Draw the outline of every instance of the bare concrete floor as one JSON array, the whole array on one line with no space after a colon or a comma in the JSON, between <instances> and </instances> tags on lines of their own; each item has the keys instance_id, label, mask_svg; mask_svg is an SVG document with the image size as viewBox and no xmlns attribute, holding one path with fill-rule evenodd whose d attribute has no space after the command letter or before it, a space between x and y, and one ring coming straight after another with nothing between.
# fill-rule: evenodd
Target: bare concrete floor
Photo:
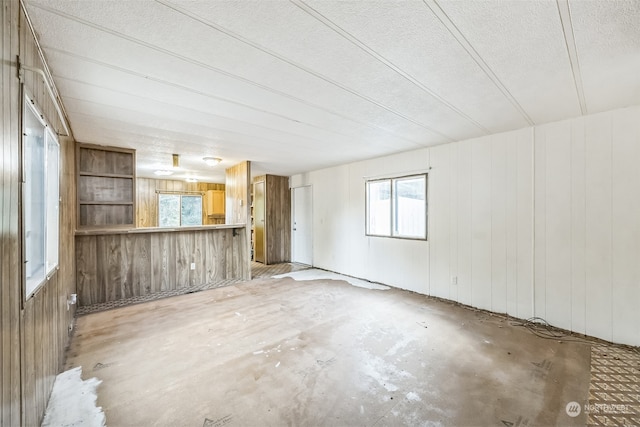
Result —
<instances>
[{"instance_id":1,"label":"bare concrete floor","mask_svg":"<svg viewBox=\"0 0 640 427\"><path fill-rule=\"evenodd\" d=\"M97 377L104 382L98 387L98 405L103 406L108 426L133 425L199 426L318 425L492 425L505 426L562 425L586 425L585 413L569 418L565 409L568 402L587 402L590 376L590 345L541 339L501 318L399 290L371 290L354 287L341 281L298 282L288 279L260 279L238 285L164 299L79 317L67 360L67 369L83 366L83 378Z\"/></svg>"}]
</instances>

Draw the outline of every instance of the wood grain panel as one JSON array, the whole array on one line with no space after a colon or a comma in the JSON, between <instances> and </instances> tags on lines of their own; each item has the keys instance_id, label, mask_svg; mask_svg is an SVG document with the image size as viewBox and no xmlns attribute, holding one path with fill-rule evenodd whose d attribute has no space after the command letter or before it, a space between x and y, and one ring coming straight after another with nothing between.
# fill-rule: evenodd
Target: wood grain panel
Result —
<instances>
[{"instance_id":1,"label":"wood grain panel","mask_svg":"<svg viewBox=\"0 0 640 427\"><path fill-rule=\"evenodd\" d=\"M264 223L253 221L256 228L254 237L256 244L254 248L257 260L269 264L291 261L291 198L288 177L269 175L254 177L254 193L260 192L260 200L256 199L254 205L254 215L262 214L264 208ZM261 236L264 240L264 244L258 247L258 240ZM264 245L264 255L261 251ZM264 229L260 229L262 225Z\"/></svg>"},{"instance_id":2,"label":"wood grain panel","mask_svg":"<svg viewBox=\"0 0 640 427\"><path fill-rule=\"evenodd\" d=\"M132 179L128 178L113 178L88 176L81 180L78 190L79 194L78 198L81 203L90 202L106 202L125 203L130 202L133 198L133 190Z\"/></svg>"},{"instance_id":3,"label":"wood grain panel","mask_svg":"<svg viewBox=\"0 0 640 427\"><path fill-rule=\"evenodd\" d=\"M288 177L267 175L267 208L270 215L267 218L267 226L270 231L270 236L267 243L268 263L290 262L291 256L291 198Z\"/></svg>"},{"instance_id":4,"label":"wood grain panel","mask_svg":"<svg viewBox=\"0 0 640 427\"><path fill-rule=\"evenodd\" d=\"M175 253L176 274L175 282L178 288L189 286L189 273L191 254L193 247L193 238L191 232L181 232L174 235L176 252Z\"/></svg>"},{"instance_id":5,"label":"wood grain panel","mask_svg":"<svg viewBox=\"0 0 640 427\"><path fill-rule=\"evenodd\" d=\"M251 218L250 208L251 204L251 164L248 160L241 163L230 168L226 169L226 181L225 192L226 196L225 209L225 224L245 224L250 228ZM246 279L250 279L251 275L250 270L250 256L246 256L246 265L242 266L243 275L242 278ZM246 247L243 251L247 254L251 254L251 234L248 229L244 234L246 241ZM234 251L234 253L239 253L239 251Z\"/></svg>"},{"instance_id":6,"label":"wood grain panel","mask_svg":"<svg viewBox=\"0 0 640 427\"><path fill-rule=\"evenodd\" d=\"M189 284L192 286L203 283L206 283L206 265L205 260L207 256L207 244L206 233L192 232L191 235L193 239L192 252L190 262L195 263L195 269L190 271Z\"/></svg>"},{"instance_id":7,"label":"wood grain panel","mask_svg":"<svg viewBox=\"0 0 640 427\"><path fill-rule=\"evenodd\" d=\"M225 270L227 263L227 254L226 254L224 242L226 234L222 233L208 233L205 235L206 243L206 249L208 254L216 254L216 256L206 256L206 273L205 280L209 283L223 280L226 276L226 272Z\"/></svg>"},{"instance_id":8,"label":"wood grain panel","mask_svg":"<svg viewBox=\"0 0 640 427\"><path fill-rule=\"evenodd\" d=\"M0 47L3 61L0 65L0 90L2 91L0 115L0 182L1 186L0 207L0 230L2 237L0 244L0 374L2 378L0 387L0 402L2 409L0 413L0 426L6 427L20 424L21 402L21 376L20 341L21 331L20 318L21 298L19 229L18 218L19 214L18 205L19 184L18 180L19 162L19 139L20 131L18 127L20 115L19 86L16 78L17 68L14 60L18 52L19 33L18 28L19 7L17 2L3 2L0 12L0 20L2 27L0 34Z\"/></svg>"},{"instance_id":9,"label":"wood grain panel","mask_svg":"<svg viewBox=\"0 0 640 427\"><path fill-rule=\"evenodd\" d=\"M151 294L152 284L151 251L151 235L144 235L134 239L130 239L132 242L132 249L133 259L131 263L130 263L132 271L132 295L137 296Z\"/></svg>"},{"instance_id":10,"label":"wood grain panel","mask_svg":"<svg viewBox=\"0 0 640 427\"><path fill-rule=\"evenodd\" d=\"M195 287L210 283L227 279L243 279L250 275L247 265L248 254L246 244L246 234L244 226L239 228L215 228L200 230L182 230L139 233L89 234L76 236L76 260L79 302L83 306L137 296L148 295L162 291L188 287ZM195 269L191 270L191 263L195 264Z\"/></svg>"},{"instance_id":11,"label":"wood grain panel","mask_svg":"<svg viewBox=\"0 0 640 427\"><path fill-rule=\"evenodd\" d=\"M134 209L133 205L100 205L86 204L79 207L80 222L80 226L100 227L119 226L125 226L133 223Z\"/></svg>"},{"instance_id":12,"label":"wood grain panel","mask_svg":"<svg viewBox=\"0 0 640 427\"><path fill-rule=\"evenodd\" d=\"M60 247L59 268L27 301L23 298L20 242L19 177L22 100L20 96L20 83L17 78L16 57L25 65L42 69L46 67L34 42L32 31L17 1L4 2L0 12L0 45L3 60L0 66L0 89L2 93L0 112L0 169L0 182L2 187L0 199L0 229L3 235L0 250L0 375L2 379L0 393L0 426L40 425L55 376L61 368L68 337L67 328L73 318L74 310L67 310L66 301L69 294L75 292L75 278L74 257L67 254L74 252L75 204L75 160L73 139L60 137ZM33 98L40 112L55 132L60 132L62 127L55 110L55 105L46 92L40 76L27 71L24 75L25 90Z\"/></svg>"},{"instance_id":13,"label":"wood grain panel","mask_svg":"<svg viewBox=\"0 0 640 427\"><path fill-rule=\"evenodd\" d=\"M226 185L225 189L226 193L225 214L227 224L248 224L250 216L250 162L245 161L226 170Z\"/></svg>"},{"instance_id":14,"label":"wood grain panel","mask_svg":"<svg viewBox=\"0 0 640 427\"><path fill-rule=\"evenodd\" d=\"M152 291L162 291L172 289L175 283L176 270L175 255L175 245L172 244L173 239L171 234L163 233L151 234L151 256L150 261L152 273Z\"/></svg>"},{"instance_id":15,"label":"wood grain panel","mask_svg":"<svg viewBox=\"0 0 640 427\"><path fill-rule=\"evenodd\" d=\"M89 237L85 236L78 236L76 239L76 265L78 273L76 277L80 305L88 305L105 298L95 294L102 288L98 286L97 280L97 262L96 245L89 244Z\"/></svg>"},{"instance_id":16,"label":"wood grain panel","mask_svg":"<svg viewBox=\"0 0 640 427\"><path fill-rule=\"evenodd\" d=\"M131 155L131 150L108 147L102 147L90 148L91 146L87 144L81 144L82 149L79 152L79 159L78 164L80 173L105 174L110 174L133 175L135 170L134 159Z\"/></svg>"},{"instance_id":17,"label":"wood grain panel","mask_svg":"<svg viewBox=\"0 0 640 427\"><path fill-rule=\"evenodd\" d=\"M149 179L138 178L136 188L136 227L149 227L153 226L151 220L154 217L152 209L152 198L148 196L150 189L151 180Z\"/></svg>"},{"instance_id":18,"label":"wood grain panel","mask_svg":"<svg viewBox=\"0 0 640 427\"><path fill-rule=\"evenodd\" d=\"M122 256L120 263L121 268L120 271L121 280L120 285L120 293L124 299L136 295L136 293L133 287L133 267L134 261L137 255L133 253L133 240L126 235L120 235L120 245Z\"/></svg>"},{"instance_id":19,"label":"wood grain panel","mask_svg":"<svg viewBox=\"0 0 640 427\"><path fill-rule=\"evenodd\" d=\"M234 270L238 270L242 271L243 267L239 261L240 258L235 255L242 252L248 245L242 245L242 240L237 240L229 238L226 234L222 236L223 241L221 245L224 250L225 254L225 258L227 262L225 266L220 266L224 273L223 277L231 277Z\"/></svg>"}]
</instances>

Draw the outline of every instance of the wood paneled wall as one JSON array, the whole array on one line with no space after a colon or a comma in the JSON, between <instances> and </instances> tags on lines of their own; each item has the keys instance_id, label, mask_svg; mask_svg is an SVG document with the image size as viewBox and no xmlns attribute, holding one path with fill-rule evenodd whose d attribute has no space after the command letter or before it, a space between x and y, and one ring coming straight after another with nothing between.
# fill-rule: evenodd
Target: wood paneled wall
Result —
<instances>
[{"instance_id":1,"label":"wood paneled wall","mask_svg":"<svg viewBox=\"0 0 640 427\"><path fill-rule=\"evenodd\" d=\"M68 295L75 292L75 271L73 258L65 255L74 252L75 201L74 142L71 138L60 137L61 156L60 197L60 257L59 270L28 300L24 301L22 288L20 211L19 206L20 191L19 176L22 101L16 59L18 55L23 64L42 69L46 68L35 44L29 24L17 1L3 1L0 11L2 61L0 68L2 97L0 115L1 128L0 145L0 180L2 184L0 203L2 240L0 247L0 368L2 382L0 392L0 426L39 425L41 421L55 377L62 366L65 348L68 343L68 328L73 320L74 308L67 310ZM29 72L24 72L24 88L34 98L39 109L56 132L62 132L62 127L40 76Z\"/></svg>"},{"instance_id":2,"label":"wood paneled wall","mask_svg":"<svg viewBox=\"0 0 640 427\"><path fill-rule=\"evenodd\" d=\"M251 204L251 161L245 161L230 168L226 169L226 188L225 219L227 224L246 224L247 228L246 239L246 250L249 255L251 252L251 234L250 230L251 216L250 210ZM251 279L250 267L251 257L247 256L247 279Z\"/></svg>"},{"instance_id":3,"label":"wood paneled wall","mask_svg":"<svg viewBox=\"0 0 640 427\"><path fill-rule=\"evenodd\" d=\"M0 227L2 239L0 251L0 370L2 381L0 392L0 400L2 411L0 415L0 425L4 427L20 425L21 419L20 390L21 386L20 369L20 313L21 301L20 252L18 220L19 212L18 208L19 138L20 97L15 58L19 51L18 38L18 25L19 7L18 2L3 2L0 11L0 19L2 23L2 30L0 34L0 49L2 49L2 61L0 65L0 87L2 91L0 117L1 124L0 157L1 172Z\"/></svg>"},{"instance_id":4,"label":"wood paneled wall","mask_svg":"<svg viewBox=\"0 0 640 427\"><path fill-rule=\"evenodd\" d=\"M265 239L265 264L271 264L291 261L291 195L289 185L289 178L284 176L265 175L254 178L253 182L265 182L265 223L264 227Z\"/></svg>"},{"instance_id":5,"label":"wood paneled wall","mask_svg":"<svg viewBox=\"0 0 640 427\"><path fill-rule=\"evenodd\" d=\"M225 190L225 184L207 183L188 183L184 181L176 180L163 180L159 179L137 178L136 183L136 227L158 227L158 191L164 191L189 192L193 191L205 193L208 190ZM207 194L203 194L203 225L225 224L225 218L211 218L206 215Z\"/></svg>"},{"instance_id":6,"label":"wood paneled wall","mask_svg":"<svg viewBox=\"0 0 640 427\"><path fill-rule=\"evenodd\" d=\"M219 228L204 228L196 230L153 231L122 233L76 235L76 246L78 289L79 304L86 305L114 301L130 297L154 294L163 291L203 285L229 279L244 279L251 273L247 271L248 259L245 227L234 228L222 226ZM195 263L195 269L191 270L191 263Z\"/></svg>"},{"instance_id":7,"label":"wood paneled wall","mask_svg":"<svg viewBox=\"0 0 640 427\"><path fill-rule=\"evenodd\" d=\"M225 205L226 213L226 224L248 224L250 217L251 172L249 161L245 161L226 170L226 201Z\"/></svg>"}]
</instances>

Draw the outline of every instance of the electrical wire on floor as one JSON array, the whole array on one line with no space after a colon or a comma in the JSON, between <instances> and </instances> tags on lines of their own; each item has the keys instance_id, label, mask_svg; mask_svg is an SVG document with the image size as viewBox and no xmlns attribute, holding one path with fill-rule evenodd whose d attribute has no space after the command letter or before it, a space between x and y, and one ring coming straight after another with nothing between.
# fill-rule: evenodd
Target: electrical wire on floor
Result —
<instances>
[{"instance_id":1,"label":"electrical wire on floor","mask_svg":"<svg viewBox=\"0 0 640 427\"><path fill-rule=\"evenodd\" d=\"M535 335L541 338L566 341L577 342L591 345L595 343L590 340L575 336L552 326L544 319L539 317L532 317L522 321L512 321L509 323L513 326L519 326L527 329Z\"/></svg>"},{"instance_id":2,"label":"electrical wire on floor","mask_svg":"<svg viewBox=\"0 0 640 427\"><path fill-rule=\"evenodd\" d=\"M600 342L576 336L571 333L561 330L549 324L545 319L538 317L532 317L522 321L512 321L509 323L513 326L518 326L526 328L532 333L540 338L558 340L570 342L574 342L591 345L607 345L621 347L640 355L640 347L613 344L608 342Z\"/></svg>"},{"instance_id":3,"label":"electrical wire on floor","mask_svg":"<svg viewBox=\"0 0 640 427\"><path fill-rule=\"evenodd\" d=\"M640 356L640 347L622 344L617 344L595 338L583 337L562 329L552 326L544 319L540 317L532 317L525 320L520 320L506 314L494 313L486 310L438 297L428 296L429 299L450 305L459 307L482 314L488 317L502 319L502 321L507 321L512 326L524 327L537 336L541 338L591 345L611 346L627 350L639 356Z\"/></svg>"}]
</instances>

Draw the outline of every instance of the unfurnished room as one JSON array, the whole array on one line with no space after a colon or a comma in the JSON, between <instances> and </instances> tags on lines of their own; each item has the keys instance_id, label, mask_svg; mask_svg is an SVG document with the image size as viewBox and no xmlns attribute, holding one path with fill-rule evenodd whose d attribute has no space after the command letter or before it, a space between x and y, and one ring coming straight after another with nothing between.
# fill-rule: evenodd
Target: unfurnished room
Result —
<instances>
[{"instance_id":1,"label":"unfurnished room","mask_svg":"<svg viewBox=\"0 0 640 427\"><path fill-rule=\"evenodd\" d=\"M230 426L640 426L640 0L2 0L1 20L0 247L0 426Z\"/></svg>"}]
</instances>

